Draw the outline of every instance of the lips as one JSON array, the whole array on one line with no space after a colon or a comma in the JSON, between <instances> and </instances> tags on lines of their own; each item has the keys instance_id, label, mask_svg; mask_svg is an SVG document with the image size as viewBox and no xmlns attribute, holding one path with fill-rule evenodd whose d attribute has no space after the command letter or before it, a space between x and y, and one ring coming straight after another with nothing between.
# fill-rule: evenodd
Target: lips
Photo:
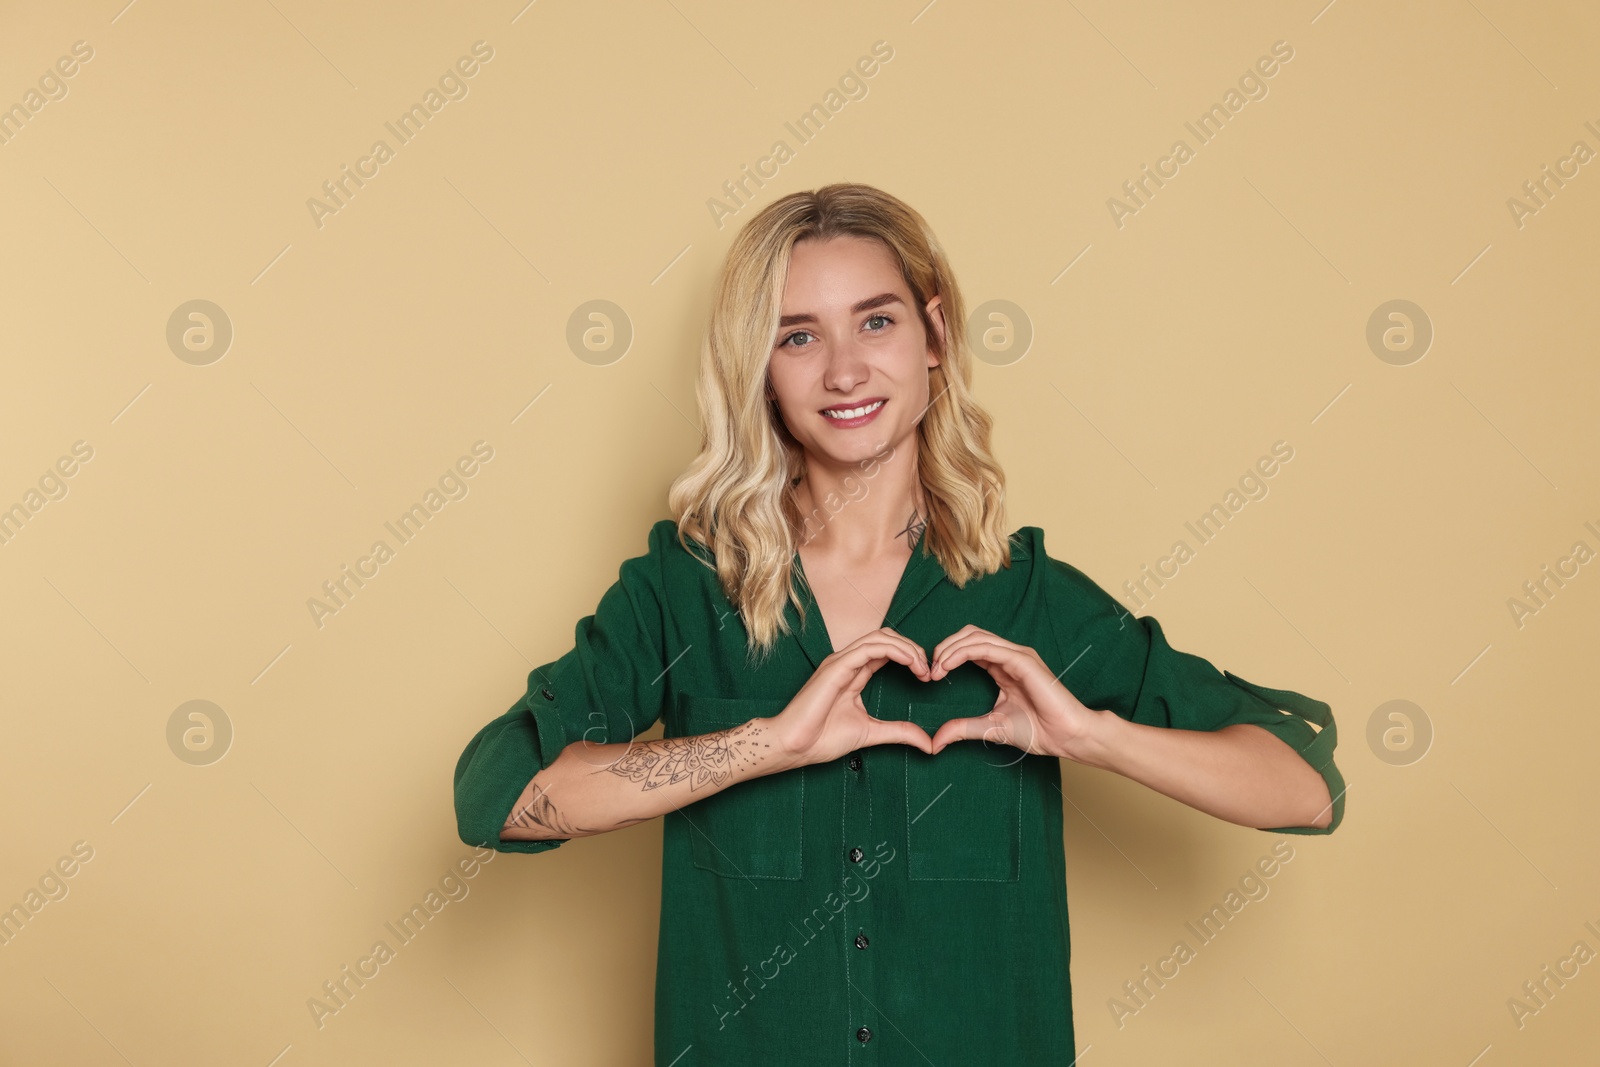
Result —
<instances>
[{"instance_id":1,"label":"lips","mask_svg":"<svg viewBox=\"0 0 1600 1067\"><path fill-rule=\"evenodd\" d=\"M841 428L851 428L864 425L876 418L887 404L887 398L877 397L864 399L835 406L821 411L822 416L830 425ZM847 413L841 418L837 413Z\"/></svg>"}]
</instances>

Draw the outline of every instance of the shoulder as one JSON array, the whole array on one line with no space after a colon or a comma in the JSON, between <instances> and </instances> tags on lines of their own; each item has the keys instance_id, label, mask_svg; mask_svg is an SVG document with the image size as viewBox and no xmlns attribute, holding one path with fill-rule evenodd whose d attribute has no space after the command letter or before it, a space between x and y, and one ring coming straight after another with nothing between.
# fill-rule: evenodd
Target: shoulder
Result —
<instances>
[{"instance_id":1,"label":"shoulder","mask_svg":"<svg viewBox=\"0 0 1600 1067\"><path fill-rule=\"evenodd\" d=\"M1027 572L1027 594L1036 595L1044 616L1043 629L1051 636L1063 670L1070 666L1079 685L1091 682L1116 649L1126 647L1130 638L1136 639L1139 631L1131 612L1082 569L1047 552L1044 530L1029 525L1018 530L1013 543L1023 546L1026 562L1013 565Z\"/></svg>"},{"instance_id":2,"label":"shoulder","mask_svg":"<svg viewBox=\"0 0 1600 1067\"><path fill-rule=\"evenodd\" d=\"M699 542L687 537L680 538L678 526L673 519L660 519L649 526L642 543L632 540L621 551L610 595L619 595L636 606L645 603L668 605L704 585L708 576L715 579L714 558Z\"/></svg>"},{"instance_id":3,"label":"shoulder","mask_svg":"<svg viewBox=\"0 0 1600 1067\"><path fill-rule=\"evenodd\" d=\"M662 519L655 522L647 529L641 552L636 541L628 550L621 563L622 579L659 579L677 565L691 557L690 550L681 542L686 540L691 547L699 544L690 538L680 539L677 524L673 519Z\"/></svg>"},{"instance_id":4,"label":"shoulder","mask_svg":"<svg viewBox=\"0 0 1600 1067\"><path fill-rule=\"evenodd\" d=\"M1084 571L1060 558L1050 555L1046 548L1044 530L1036 526L1023 526L1010 536L1013 561L1023 561L1031 581L1043 585L1056 611L1082 617L1110 614L1120 618L1126 611L1117 600Z\"/></svg>"},{"instance_id":5,"label":"shoulder","mask_svg":"<svg viewBox=\"0 0 1600 1067\"><path fill-rule=\"evenodd\" d=\"M714 555L708 547L693 537L680 532L677 522L670 518L657 520L651 527L648 534L649 552L665 561L669 559L688 559L700 562L714 562Z\"/></svg>"},{"instance_id":6,"label":"shoulder","mask_svg":"<svg viewBox=\"0 0 1600 1067\"><path fill-rule=\"evenodd\" d=\"M686 584L702 584L710 576L715 577L715 556L710 548L691 536L681 532L675 519L667 518L654 522L649 529L645 554L629 561L639 570L650 569L653 580L661 584L664 588L682 590Z\"/></svg>"}]
</instances>

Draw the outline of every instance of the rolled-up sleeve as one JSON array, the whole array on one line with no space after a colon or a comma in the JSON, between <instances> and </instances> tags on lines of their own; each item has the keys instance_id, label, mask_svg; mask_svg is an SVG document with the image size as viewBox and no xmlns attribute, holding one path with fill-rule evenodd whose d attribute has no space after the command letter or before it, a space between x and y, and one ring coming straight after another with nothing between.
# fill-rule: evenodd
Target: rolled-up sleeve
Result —
<instances>
[{"instance_id":1,"label":"rolled-up sleeve","mask_svg":"<svg viewBox=\"0 0 1600 1067\"><path fill-rule=\"evenodd\" d=\"M1173 648L1154 616L1136 617L1079 570L1059 560L1048 559L1047 595L1061 663L1071 665L1062 676L1063 683L1087 708L1112 710L1121 717L1139 724L1209 732L1242 722L1261 726L1283 740L1323 777L1333 804L1329 825L1268 828L1271 833L1330 834L1343 818L1345 784L1333 758L1338 734L1330 705L1292 690L1271 688L1249 682L1199 656Z\"/></svg>"},{"instance_id":2,"label":"rolled-up sleeve","mask_svg":"<svg viewBox=\"0 0 1600 1067\"><path fill-rule=\"evenodd\" d=\"M551 763L566 746L580 739L599 744L627 741L649 729L662 715L665 685L664 597L661 567L664 539L672 536L670 519L651 529L648 553L623 561L617 581L605 592L595 612L576 623L574 644L562 657L530 670L523 696L504 713L483 726L469 742L457 762L454 774L454 801L460 839L467 844L508 852L534 853L550 850L569 840L502 840L499 835L519 796L537 772Z\"/></svg>"}]
</instances>

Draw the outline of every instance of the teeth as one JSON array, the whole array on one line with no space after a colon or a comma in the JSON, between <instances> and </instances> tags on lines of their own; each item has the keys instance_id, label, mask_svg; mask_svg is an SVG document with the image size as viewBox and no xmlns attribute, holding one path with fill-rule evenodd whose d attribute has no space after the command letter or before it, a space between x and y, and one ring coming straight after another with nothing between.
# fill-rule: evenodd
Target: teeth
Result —
<instances>
[{"instance_id":1,"label":"teeth","mask_svg":"<svg viewBox=\"0 0 1600 1067\"><path fill-rule=\"evenodd\" d=\"M826 416L839 419L850 419L862 416L878 409L885 402L880 400L861 407L850 409L830 409L823 412Z\"/></svg>"}]
</instances>

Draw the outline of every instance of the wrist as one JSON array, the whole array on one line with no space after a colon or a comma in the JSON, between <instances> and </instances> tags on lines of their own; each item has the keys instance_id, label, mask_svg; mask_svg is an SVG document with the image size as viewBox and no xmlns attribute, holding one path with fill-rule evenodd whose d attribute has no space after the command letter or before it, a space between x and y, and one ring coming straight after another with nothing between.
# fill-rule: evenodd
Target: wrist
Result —
<instances>
[{"instance_id":1,"label":"wrist","mask_svg":"<svg viewBox=\"0 0 1600 1067\"><path fill-rule=\"evenodd\" d=\"M1102 769L1112 769L1113 760L1127 722L1113 711L1086 709L1082 727L1072 736L1061 743L1057 754L1072 761Z\"/></svg>"},{"instance_id":2,"label":"wrist","mask_svg":"<svg viewBox=\"0 0 1600 1067\"><path fill-rule=\"evenodd\" d=\"M794 750L783 722L778 716L777 717L757 718L751 721L769 741L771 747L769 755L762 773L774 773L804 765L804 762L799 753Z\"/></svg>"}]
</instances>

